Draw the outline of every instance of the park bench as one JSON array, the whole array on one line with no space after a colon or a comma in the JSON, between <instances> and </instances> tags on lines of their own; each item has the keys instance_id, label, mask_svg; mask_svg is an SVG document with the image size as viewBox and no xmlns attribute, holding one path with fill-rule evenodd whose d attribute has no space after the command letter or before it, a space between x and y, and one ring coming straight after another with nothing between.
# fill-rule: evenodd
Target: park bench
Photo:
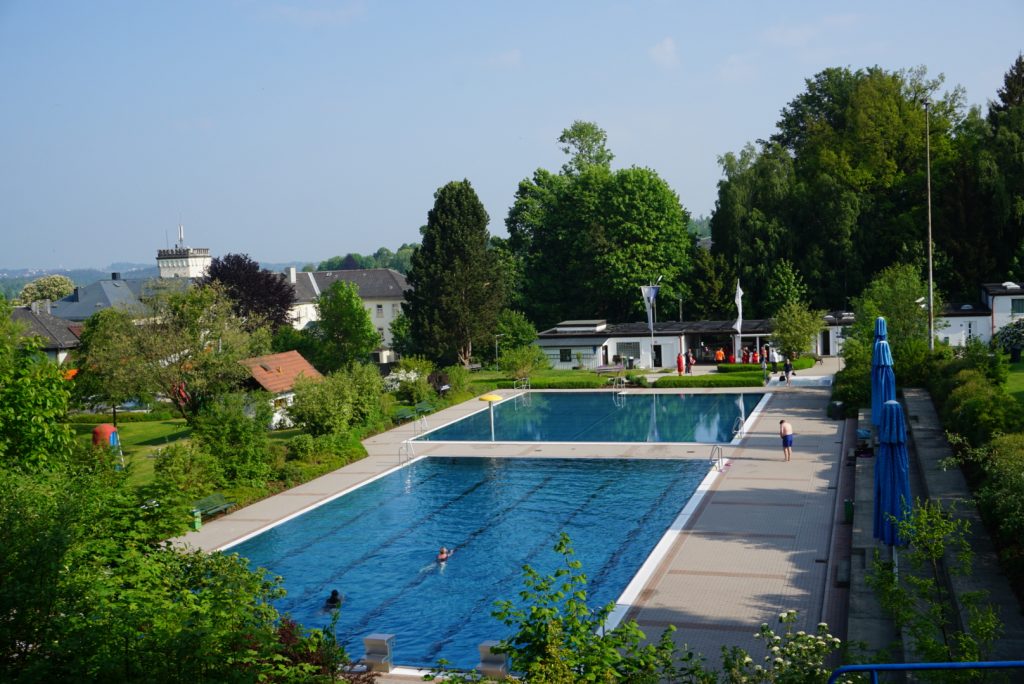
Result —
<instances>
[{"instance_id":1,"label":"park bench","mask_svg":"<svg viewBox=\"0 0 1024 684\"><path fill-rule=\"evenodd\" d=\"M193 513L198 512L198 514L204 518L227 510L236 505L234 501L228 501L223 494L217 493L208 496L194 502L193 505Z\"/></svg>"},{"instance_id":2,"label":"park bench","mask_svg":"<svg viewBox=\"0 0 1024 684\"><path fill-rule=\"evenodd\" d=\"M467 365L467 369L471 372L481 371L482 367L482 364L474 362Z\"/></svg>"}]
</instances>

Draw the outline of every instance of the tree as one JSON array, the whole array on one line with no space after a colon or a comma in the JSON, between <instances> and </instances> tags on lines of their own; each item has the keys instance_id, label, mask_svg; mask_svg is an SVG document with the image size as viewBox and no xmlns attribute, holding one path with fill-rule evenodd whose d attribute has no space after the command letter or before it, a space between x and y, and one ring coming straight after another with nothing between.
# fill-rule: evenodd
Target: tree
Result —
<instances>
[{"instance_id":1,"label":"tree","mask_svg":"<svg viewBox=\"0 0 1024 684\"><path fill-rule=\"evenodd\" d=\"M392 340L392 349L401 357L413 355L418 353L412 334L410 318L403 313L394 318L390 325L390 329Z\"/></svg>"},{"instance_id":2,"label":"tree","mask_svg":"<svg viewBox=\"0 0 1024 684\"><path fill-rule=\"evenodd\" d=\"M695 245L691 251L691 261L692 269L685 283L684 317L690 319L721 320L732 314L735 277L722 254L713 254L710 250Z\"/></svg>"},{"instance_id":3,"label":"tree","mask_svg":"<svg viewBox=\"0 0 1024 684\"><path fill-rule=\"evenodd\" d=\"M70 396L69 385L58 366L50 361L30 339L27 343L21 338L19 328L12 322L10 305L0 296L0 466L19 469L29 472L55 468L67 456L71 442L71 433L65 421Z\"/></svg>"},{"instance_id":4,"label":"tree","mask_svg":"<svg viewBox=\"0 0 1024 684\"><path fill-rule=\"evenodd\" d=\"M314 436L333 434L343 434L347 432L353 417L353 389L346 374L342 372L328 374L325 378L298 378L295 384L295 399L287 411L295 424Z\"/></svg>"},{"instance_id":5,"label":"tree","mask_svg":"<svg viewBox=\"0 0 1024 684\"><path fill-rule=\"evenodd\" d=\"M496 346L506 350L517 349L532 344L537 338L537 330L522 313L509 309L505 309L497 316L495 334L497 338ZM501 356L500 351L497 356Z\"/></svg>"},{"instance_id":6,"label":"tree","mask_svg":"<svg viewBox=\"0 0 1024 684\"><path fill-rule=\"evenodd\" d=\"M571 126L563 130L557 141L563 144L562 151L570 156L570 160L562 168L564 175L574 175L591 166L599 166L608 168L615 155L606 147L607 135L596 123L577 120Z\"/></svg>"},{"instance_id":7,"label":"tree","mask_svg":"<svg viewBox=\"0 0 1024 684\"><path fill-rule=\"evenodd\" d=\"M488 249L489 237L487 230L488 215L468 180L450 182L435 193L435 202L422 233L422 245L414 254L408 280L411 289L406 292L405 314L409 317L413 336L419 349L442 365L456 361L464 366L470 363L475 345L485 344L494 329L496 317L504 302L503 279L498 270L495 255Z\"/></svg>"},{"instance_id":8,"label":"tree","mask_svg":"<svg viewBox=\"0 0 1024 684\"><path fill-rule=\"evenodd\" d=\"M66 276L58 274L54 274L41 277L28 283L22 288L19 299L23 304L30 304L36 301L43 300L57 301L72 293L75 287L74 282Z\"/></svg>"},{"instance_id":9,"label":"tree","mask_svg":"<svg viewBox=\"0 0 1024 684\"><path fill-rule=\"evenodd\" d=\"M313 330L319 344L316 360L318 369L322 372L331 372L353 362L368 359L371 352L380 345L381 340L358 293L358 285L340 280L333 283L329 289L318 297L316 303L319 319Z\"/></svg>"},{"instance_id":10,"label":"tree","mask_svg":"<svg viewBox=\"0 0 1024 684\"><path fill-rule=\"evenodd\" d=\"M147 386L144 374L138 373L132 358L138 333L135 322L126 311L114 308L100 311L86 320L80 339L80 346L74 351L74 359L79 372L75 377L75 394L79 402L89 406L106 405L112 409L112 423L117 424L117 406L132 399L149 398L153 393L153 388Z\"/></svg>"},{"instance_id":11,"label":"tree","mask_svg":"<svg viewBox=\"0 0 1024 684\"><path fill-rule=\"evenodd\" d=\"M824 317L824 311L816 310L810 310L798 300L791 300L782 305L773 320L773 328L772 339L773 345L786 357L802 354L810 350L817 335L825 328Z\"/></svg>"},{"instance_id":12,"label":"tree","mask_svg":"<svg viewBox=\"0 0 1024 684\"><path fill-rule=\"evenodd\" d=\"M612 156L605 146L605 134L595 123L575 122L559 139L567 145L562 150L574 156L557 175L541 168L521 183L505 223L510 235L507 245L514 255L513 263L522 263L522 275L512 281L521 284L523 291L512 298L523 306L527 316L543 328L567 319L600 317L618 320L641 315L644 309L639 287L661 277L663 295L672 299L684 292L693 237L686 228L689 219L676 194L653 170L634 167L613 172L609 167Z\"/></svg>"},{"instance_id":13,"label":"tree","mask_svg":"<svg viewBox=\"0 0 1024 684\"><path fill-rule=\"evenodd\" d=\"M786 304L804 301L807 289L801 277L792 264L788 259L781 259L773 266L768 285L768 290L765 302L767 310L774 314L783 308Z\"/></svg>"},{"instance_id":14,"label":"tree","mask_svg":"<svg viewBox=\"0 0 1024 684\"><path fill-rule=\"evenodd\" d=\"M245 254L228 254L223 257L213 257L204 283L220 283L225 293L232 300L234 313L243 320L250 331L267 324L274 330L291 323L291 309L295 301L295 289L281 274L261 269L258 263Z\"/></svg>"},{"instance_id":15,"label":"tree","mask_svg":"<svg viewBox=\"0 0 1024 684\"><path fill-rule=\"evenodd\" d=\"M270 340L250 333L233 311L233 304L216 284L190 288L185 291L159 291L145 301L148 308L147 316L136 329L134 352L127 360L152 394L159 393L171 398L189 421L193 423L205 404L217 396L235 390L248 375L248 370L238 361L267 352Z\"/></svg>"}]
</instances>

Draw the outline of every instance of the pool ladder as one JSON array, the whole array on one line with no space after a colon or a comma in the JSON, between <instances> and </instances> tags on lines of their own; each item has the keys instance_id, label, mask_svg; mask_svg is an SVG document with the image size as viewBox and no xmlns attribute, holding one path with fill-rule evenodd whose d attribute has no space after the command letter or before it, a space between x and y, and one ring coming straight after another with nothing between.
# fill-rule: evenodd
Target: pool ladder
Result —
<instances>
[{"instance_id":1,"label":"pool ladder","mask_svg":"<svg viewBox=\"0 0 1024 684\"><path fill-rule=\"evenodd\" d=\"M411 461L415 456L413 444L407 440L402 442L399 448L398 457L399 464L407 461Z\"/></svg>"},{"instance_id":2,"label":"pool ladder","mask_svg":"<svg viewBox=\"0 0 1024 684\"><path fill-rule=\"evenodd\" d=\"M733 437L743 437L744 433L745 420L744 420L743 416L737 416L734 422L732 430Z\"/></svg>"},{"instance_id":3,"label":"pool ladder","mask_svg":"<svg viewBox=\"0 0 1024 684\"><path fill-rule=\"evenodd\" d=\"M724 457L722 447L716 444L712 446L709 462L719 473L724 469Z\"/></svg>"}]
</instances>

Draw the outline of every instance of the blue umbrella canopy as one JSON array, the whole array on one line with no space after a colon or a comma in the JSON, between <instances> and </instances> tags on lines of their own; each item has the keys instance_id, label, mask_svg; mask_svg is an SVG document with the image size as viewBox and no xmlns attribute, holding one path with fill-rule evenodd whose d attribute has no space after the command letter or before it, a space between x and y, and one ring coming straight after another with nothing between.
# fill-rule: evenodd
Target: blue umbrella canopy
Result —
<instances>
[{"instance_id":1,"label":"blue umbrella canopy","mask_svg":"<svg viewBox=\"0 0 1024 684\"><path fill-rule=\"evenodd\" d=\"M873 351L871 375L871 424L879 426L882 416L882 408L886 401L895 399L895 393L896 385L892 357L888 342L883 339L875 342Z\"/></svg>"},{"instance_id":2,"label":"blue umbrella canopy","mask_svg":"<svg viewBox=\"0 0 1024 684\"><path fill-rule=\"evenodd\" d=\"M897 523L907 518L912 505L909 481L909 466L906 442L906 431L902 406L894 400L885 402L879 432L879 446L875 464L874 537L889 545L898 543Z\"/></svg>"},{"instance_id":3,"label":"blue umbrella canopy","mask_svg":"<svg viewBox=\"0 0 1024 684\"><path fill-rule=\"evenodd\" d=\"M887 339L887 326L886 319L880 316L876 318L875 325L875 340L883 340Z\"/></svg>"}]
</instances>

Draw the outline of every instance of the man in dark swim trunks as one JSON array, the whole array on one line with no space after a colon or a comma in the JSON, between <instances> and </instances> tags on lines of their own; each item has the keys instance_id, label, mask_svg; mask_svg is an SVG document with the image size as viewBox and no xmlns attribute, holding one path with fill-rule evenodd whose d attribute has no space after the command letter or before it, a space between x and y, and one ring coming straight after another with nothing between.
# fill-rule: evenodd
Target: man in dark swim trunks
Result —
<instances>
[{"instance_id":1,"label":"man in dark swim trunks","mask_svg":"<svg viewBox=\"0 0 1024 684\"><path fill-rule=\"evenodd\" d=\"M792 425L784 419L779 422L780 424L779 433L782 440L784 455L784 461L791 461L793 440L794 436Z\"/></svg>"}]
</instances>

